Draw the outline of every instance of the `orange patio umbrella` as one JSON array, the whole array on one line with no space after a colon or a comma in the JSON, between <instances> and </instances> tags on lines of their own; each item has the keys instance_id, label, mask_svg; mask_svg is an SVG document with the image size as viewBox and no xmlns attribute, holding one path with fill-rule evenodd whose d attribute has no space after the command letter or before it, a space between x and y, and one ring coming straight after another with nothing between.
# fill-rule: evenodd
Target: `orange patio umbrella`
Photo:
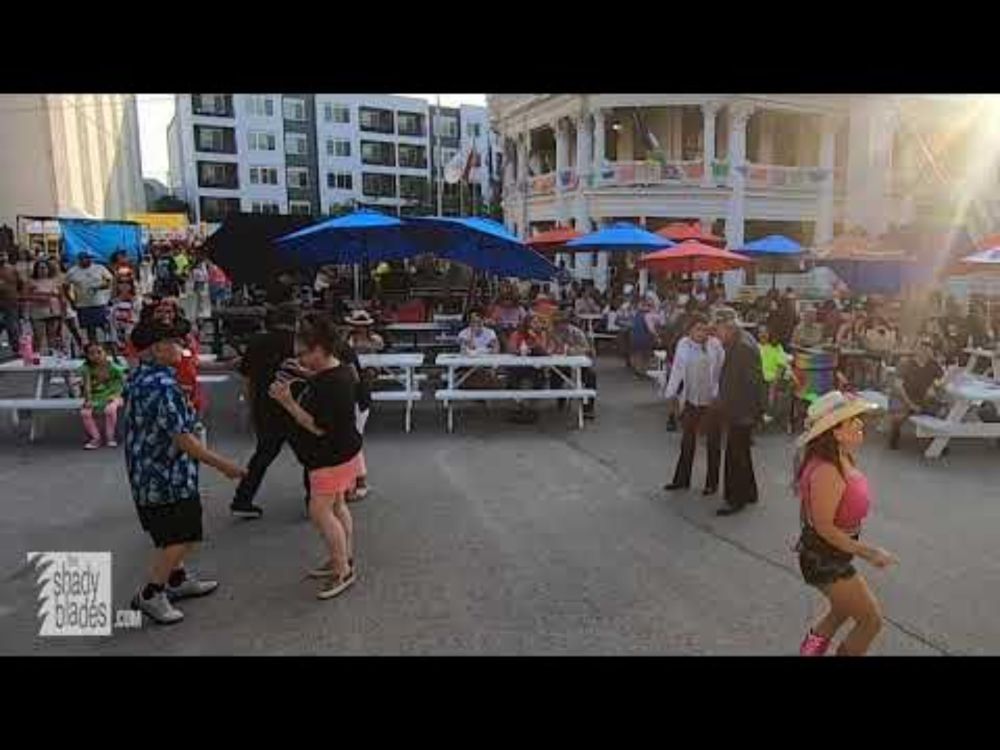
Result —
<instances>
[{"instance_id":1,"label":"orange patio umbrella","mask_svg":"<svg viewBox=\"0 0 1000 750\"><path fill-rule=\"evenodd\" d=\"M536 250L543 251L551 250L561 246L576 238L583 236L582 233L570 228L558 228L545 231L528 238L524 243Z\"/></svg>"},{"instance_id":2,"label":"orange patio umbrella","mask_svg":"<svg viewBox=\"0 0 1000 750\"><path fill-rule=\"evenodd\" d=\"M725 238L717 236L709 232L703 232L698 223L675 222L668 225L656 231L656 234L676 242L683 242L689 240L694 240L704 244L720 247L724 247L726 243Z\"/></svg>"},{"instance_id":3,"label":"orange patio umbrella","mask_svg":"<svg viewBox=\"0 0 1000 750\"><path fill-rule=\"evenodd\" d=\"M688 240L674 247L647 254L639 259L639 264L649 270L667 273L693 273L704 272L715 273L747 267L754 262L748 257L693 240Z\"/></svg>"}]
</instances>

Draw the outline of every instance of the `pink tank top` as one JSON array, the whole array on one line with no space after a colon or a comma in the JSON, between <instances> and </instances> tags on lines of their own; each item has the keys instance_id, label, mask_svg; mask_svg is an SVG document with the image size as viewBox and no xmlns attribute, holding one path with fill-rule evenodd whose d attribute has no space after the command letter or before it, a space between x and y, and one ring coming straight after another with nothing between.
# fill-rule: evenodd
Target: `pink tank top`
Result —
<instances>
[{"instance_id":1,"label":"pink tank top","mask_svg":"<svg viewBox=\"0 0 1000 750\"><path fill-rule=\"evenodd\" d=\"M868 481L864 474L853 468L847 471L846 485L837 508L834 519L834 524L839 528L846 531L851 531L859 528L869 512L870 506L870 493ZM809 506L810 485L813 472L822 462L815 459L805 470L802 475L800 485L800 495L806 516L811 524L812 520L811 510Z\"/></svg>"}]
</instances>

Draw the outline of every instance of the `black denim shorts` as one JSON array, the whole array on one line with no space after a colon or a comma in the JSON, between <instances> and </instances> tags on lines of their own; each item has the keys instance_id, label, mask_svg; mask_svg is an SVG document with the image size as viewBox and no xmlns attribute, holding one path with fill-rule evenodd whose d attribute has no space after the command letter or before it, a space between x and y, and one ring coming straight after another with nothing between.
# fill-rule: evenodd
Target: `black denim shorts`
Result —
<instances>
[{"instance_id":1,"label":"black denim shorts","mask_svg":"<svg viewBox=\"0 0 1000 750\"><path fill-rule=\"evenodd\" d=\"M852 563L853 555L844 552L832 546L809 525L805 525L795 549L798 553L800 570L806 583L816 587L827 586L839 580L849 579L858 573ZM860 535L851 535L856 541Z\"/></svg>"},{"instance_id":2,"label":"black denim shorts","mask_svg":"<svg viewBox=\"0 0 1000 750\"><path fill-rule=\"evenodd\" d=\"M199 496L164 505L150 506L137 508L142 528L150 534L156 548L201 541L203 536L202 515L202 504Z\"/></svg>"}]
</instances>

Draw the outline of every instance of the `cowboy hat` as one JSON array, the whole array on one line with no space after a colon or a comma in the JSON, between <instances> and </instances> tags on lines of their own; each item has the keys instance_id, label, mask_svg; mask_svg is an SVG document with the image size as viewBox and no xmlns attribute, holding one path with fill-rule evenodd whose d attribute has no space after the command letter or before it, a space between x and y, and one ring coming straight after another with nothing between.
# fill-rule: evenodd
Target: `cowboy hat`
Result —
<instances>
[{"instance_id":1,"label":"cowboy hat","mask_svg":"<svg viewBox=\"0 0 1000 750\"><path fill-rule=\"evenodd\" d=\"M366 310L353 310L345 320L346 323L351 326L369 326L374 325L375 321Z\"/></svg>"},{"instance_id":2,"label":"cowboy hat","mask_svg":"<svg viewBox=\"0 0 1000 750\"><path fill-rule=\"evenodd\" d=\"M857 416L871 413L880 409L879 405L866 400L860 397L834 390L827 393L815 400L808 409L805 423L806 431L797 439L797 446L801 448L816 438L847 420Z\"/></svg>"}]
</instances>

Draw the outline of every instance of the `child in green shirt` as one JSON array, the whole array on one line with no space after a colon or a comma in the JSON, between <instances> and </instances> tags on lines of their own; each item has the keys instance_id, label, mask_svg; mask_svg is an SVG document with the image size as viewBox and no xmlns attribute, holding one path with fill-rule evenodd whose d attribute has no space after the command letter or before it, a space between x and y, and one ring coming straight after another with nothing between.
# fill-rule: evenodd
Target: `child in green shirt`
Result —
<instances>
[{"instance_id":1,"label":"child in green shirt","mask_svg":"<svg viewBox=\"0 0 1000 750\"><path fill-rule=\"evenodd\" d=\"M106 443L107 447L117 447L115 436L117 421L117 414L123 403L123 398L125 367L109 359L103 347L98 342L89 342L84 350L85 360L79 371L82 377L84 402L81 414L85 429L90 440L84 445L86 449L91 450L101 447L101 436L94 417L94 411L103 412L105 419Z\"/></svg>"}]
</instances>

